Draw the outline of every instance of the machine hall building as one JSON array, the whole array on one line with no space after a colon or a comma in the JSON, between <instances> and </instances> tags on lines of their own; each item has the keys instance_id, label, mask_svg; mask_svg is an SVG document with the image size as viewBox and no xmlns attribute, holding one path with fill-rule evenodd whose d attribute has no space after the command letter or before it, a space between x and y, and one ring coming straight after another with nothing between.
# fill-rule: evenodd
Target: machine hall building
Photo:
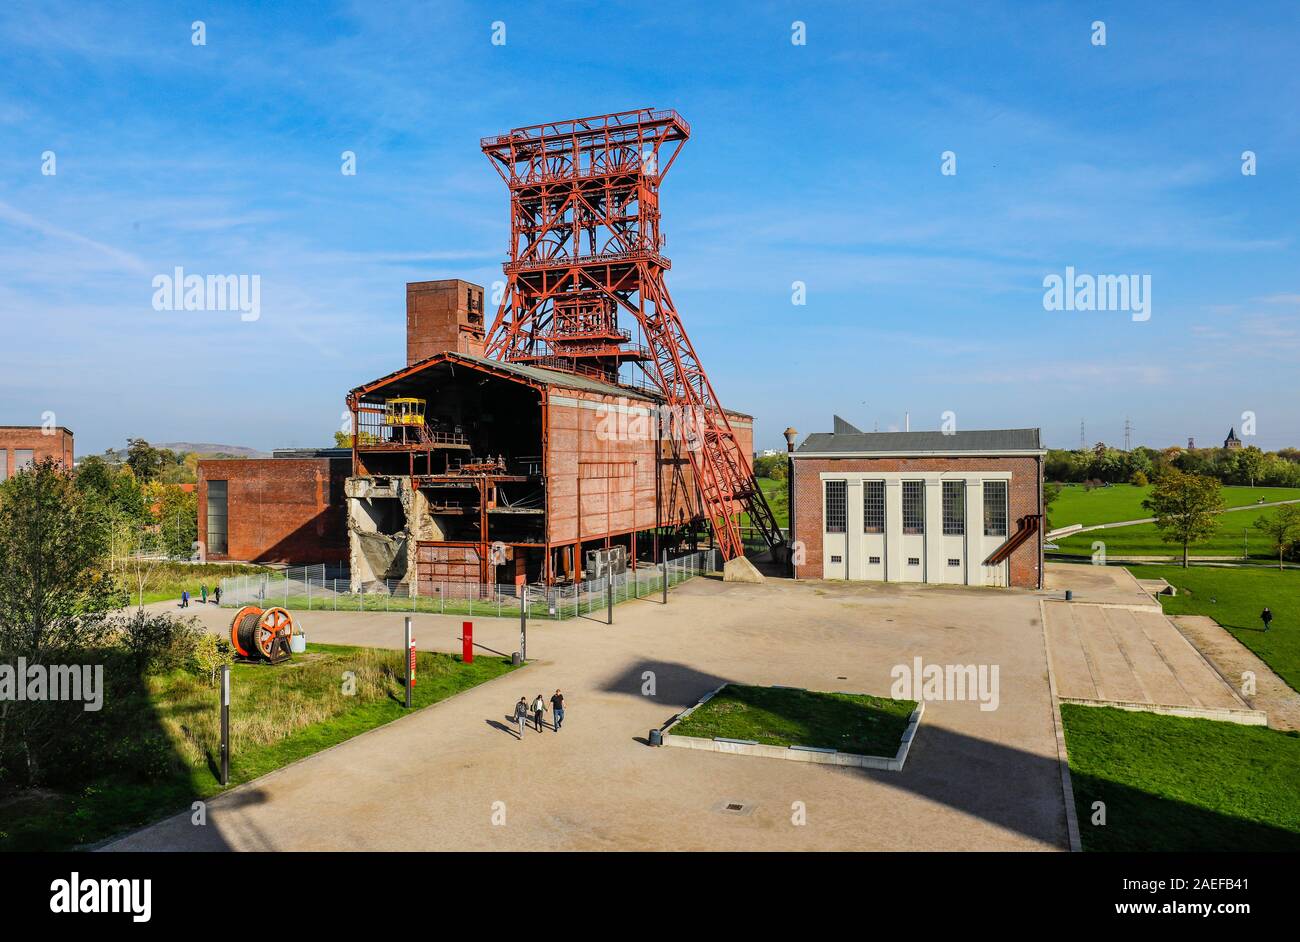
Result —
<instances>
[{"instance_id":1,"label":"machine hall building","mask_svg":"<svg viewBox=\"0 0 1300 942\"><path fill-rule=\"evenodd\" d=\"M658 558L664 548L693 548L695 535L707 528L685 443L659 420L663 398L656 390L543 366L484 358L483 288L459 279L407 285L407 366L351 390L346 399L353 416L353 449L285 450L268 459L206 460L199 463L199 538L209 559L301 564L346 563L354 585L399 582L421 596L447 584L504 585L565 583L592 576L592 552L615 549L621 566ZM728 409L728 418L746 455L752 452L752 417ZM419 421L403 426L400 408L420 408Z\"/></svg>"},{"instance_id":2,"label":"machine hall building","mask_svg":"<svg viewBox=\"0 0 1300 942\"><path fill-rule=\"evenodd\" d=\"M812 434L790 454L790 495L794 576L804 578L1041 588L1043 576L1043 449L1038 429L959 431L862 432L836 416L833 432Z\"/></svg>"}]
</instances>

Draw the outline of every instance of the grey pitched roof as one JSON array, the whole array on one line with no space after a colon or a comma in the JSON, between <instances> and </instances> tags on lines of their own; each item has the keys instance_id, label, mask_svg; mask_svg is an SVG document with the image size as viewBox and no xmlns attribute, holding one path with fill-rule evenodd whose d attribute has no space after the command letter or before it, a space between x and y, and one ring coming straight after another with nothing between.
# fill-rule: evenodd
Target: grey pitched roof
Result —
<instances>
[{"instance_id":1,"label":"grey pitched roof","mask_svg":"<svg viewBox=\"0 0 1300 942\"><path fill-rule=\"evenodd\" d=\"M851 424L838 415L833 415L833 434L837 435L846 434L862 434L861 430Z\"/></svg>"},{"instance_id":2,"label":"grey pitched roof","mask_svg":"<svg viewBox=\"0 0 1300 942\"><path fill-rule=\"evenodd\" d=\"M1042 450L1039 428L980 430L959 431L949 434L938 431L847 433L811 433L797 449L797 454L842 453L851 452L901 454L920 454L940 452L1018 452Z\"/></svg>"}]
</instances>

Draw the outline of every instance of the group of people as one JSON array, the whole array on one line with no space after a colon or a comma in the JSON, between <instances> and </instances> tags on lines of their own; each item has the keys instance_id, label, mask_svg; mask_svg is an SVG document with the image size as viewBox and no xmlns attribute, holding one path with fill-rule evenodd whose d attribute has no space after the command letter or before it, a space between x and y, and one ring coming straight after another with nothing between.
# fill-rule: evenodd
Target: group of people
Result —
<instances>
[{"instance_id":1,"label":"group of people","mask_svg":"<svg viewBox=\"0 0 1300 942\"><path fill-rule=\"evenodd\" d=\"M180 606L182 608L188 608L191 598L188 588L182 591ZM206 584L202 584L200 588L200 599L201 603L206 605L208 602L209 592ZM219 585L214 588L212 595L215 604L220 605L221 590Z\"/></svg>"},{"instance_id":2,"label":"group of people","mask_svg":"<svg viewBox=\"0 0 1300 942\"><path fill-rule=\"evenodd\" d=\"M527 725L530 713L538 733L542 732L544 725L544 715L548 709L542 694L538 693L530 706L525 696L521 696L515 706L512 716L518 727L519 740L522 741ZM557 733L562 725L565 716L564 697L558 688L550 698L550 711L552 715L552 730Z\"/></svg>"}]
</instances>

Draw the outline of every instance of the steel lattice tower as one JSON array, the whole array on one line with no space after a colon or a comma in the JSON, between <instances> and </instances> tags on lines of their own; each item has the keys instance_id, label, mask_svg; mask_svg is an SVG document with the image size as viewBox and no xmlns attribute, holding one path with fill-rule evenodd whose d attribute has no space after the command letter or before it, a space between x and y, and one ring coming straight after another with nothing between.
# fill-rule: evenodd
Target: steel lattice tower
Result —
<instances>
[{"instance_id":1,"label":"steel lattice tower","mask_svg":"<svg viewBox=\"0 0 1300 942\"><path fill-rule=\"evenodd\" d=\"M783 537L754 477L749 456L742 453L728 419L686 333L664 281L671 262L661 253L665 241L660 231L659 186L690 134L689 125L674 111L641 110L523 127L481 141L482 149L509 188L511 203L510 259L504 265L507 287L485 344L488 357L580 372L616 382L622 363L637 362L664 395L676 436L684 440L706 515L725 559L744 555L739 523L743 511L774 550ZM632 345L630 332L619 327L619 311L636 318L646 346Z\"/></svg>"}]
</instances>

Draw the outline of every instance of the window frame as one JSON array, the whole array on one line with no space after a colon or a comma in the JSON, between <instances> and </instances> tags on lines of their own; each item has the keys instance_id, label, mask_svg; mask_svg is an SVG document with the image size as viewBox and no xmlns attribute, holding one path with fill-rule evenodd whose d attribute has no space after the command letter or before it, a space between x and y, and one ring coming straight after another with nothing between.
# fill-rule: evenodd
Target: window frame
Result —
<instances>
[{"instance_id":1,"label":"window frame","mask_svg":"<svg viewBox=\"0 0 1300 942\"><path fill-rule=\"evenodd\" d=\"M863 481L863 533L876 534L884 534L886 524L885 480L872 480L868 479ZM873 519L879 520L877 524L871 523Z\"/></svg>"},{"instance_id":2,"label":"window frame","mask_svg":"<svg viewBox=\"0 0 1300 942\"><path fill-rule=\"evenodd\" d=\"M925 489L926 485L924 480L903 480L901 484L902 490L902 534L907 535L923 535L925 531ZM915 506L909 509L909 488L912 492ZM909 523L910 518L918 522Z\"/></svg>"},{"instance_id":3,"label":"window frame","mask_svg":"<svg viewBox=\"0 0 1300 942\"><path fill-rule=\"evenodd\" d=\"M847 534L847 480L826 480L824 484L823 507L823 521L824 533L831 534ZM838 501L838 508L833 508L832 500ZM837 491L836 495L831 494L833 490Z\"/></svg>"},{"instance_id":4,"label":"window frame","mask_svg":"<svg viewBox=\"0 0 1300 942\"><path fill-rule=\"evenodd\" d=\"M966 497L966 484L964 480L943 480L941 496L942 532L943 536L965 536Z\"/></svg>"},{"instance_id":5,"label":"window frame","mask_svg":"<svg viewBox=\"0 0 1300 942\"><path fill-rule=\"evenodd\" d=\"M1009 533L1009 482L1004 480L985 480L982 485L983 523L983 534L987 537L1007 537ZM1000 532L990 526L990 509L1000 510L1001 524ZM990 507L990 500L991 492L995 493L1001 491L1000 507Z\"/></svg>"}]
</instances>

